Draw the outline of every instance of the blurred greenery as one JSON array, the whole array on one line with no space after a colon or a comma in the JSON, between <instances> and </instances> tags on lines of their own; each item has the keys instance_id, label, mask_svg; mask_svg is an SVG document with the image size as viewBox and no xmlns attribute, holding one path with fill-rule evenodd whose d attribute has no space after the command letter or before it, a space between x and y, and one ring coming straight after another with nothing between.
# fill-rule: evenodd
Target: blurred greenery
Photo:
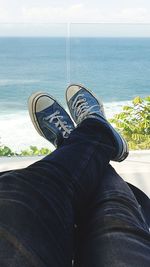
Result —
<instances>
[{"instance_id":1,"label":"blurred greenery","mask_svg":"<svg viewBox=\"0 0 150 267\"><path fill-rule=\"evenodd\" d=\"M0 156L15 156L15 153L8 147L4 145L0 145Z\"/></svg>"},{"instance_id":2,"label":"blurred greenery","mask_svg":"<svg viewBox=\"0 0 150 267\"><path fill-rule=\"evenodd\" d=\"M134 98L131 105L129 106L125 106L123 107L123 111L118 114L114 115L114 116L110 121L113 125L124 137L128 143L130 151L131 150L146 149L150 149L150 96L147 97L142 99L138 96L138 97Z\"/></svg>"},{"instance_id":3,"label":"blurred greenery","mask_svg":"<svg viewBox=\"0 0 150 267\"><path fill-rule=\"evenodd\" d=\"M35 146L31 146L28 148L24 150L20 150L22 151L18 153L13 151L8 147L3 145L0 145L0 156L33 156L46 155L51 153L51 151L47 148L41 148L39 149Z\"/></svg>"}]
</instances>

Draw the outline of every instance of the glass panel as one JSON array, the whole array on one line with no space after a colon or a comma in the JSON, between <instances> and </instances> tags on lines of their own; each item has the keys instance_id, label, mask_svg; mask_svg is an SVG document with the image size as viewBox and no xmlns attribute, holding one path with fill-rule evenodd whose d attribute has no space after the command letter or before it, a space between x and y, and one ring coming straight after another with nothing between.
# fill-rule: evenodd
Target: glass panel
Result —
<instances>
[{"instance_id":1,"label":"glass panel","mask_svg":"<svg viewBox=\"0 0 150 267\"><path fill-rule=\"evenodd\" d=\"M94 90L97 95L102 98L105 103L106 113L110 118L114 112L120 111L122 105L128 102L136 95L145 96L149 94L150 80L150 69L149 65L150 59L150 24L81 24L73 23L71 24L0 24L0 91L1 95L0 100L0 142L17 151L32 145L39 146L50 146L48 142L38 135L31 124L27 110L27 99L31 93L38 90L48 92L59 100L66 107L64 96L64 92L68 83L80 83Z\"/></svg>"}]
</instances>

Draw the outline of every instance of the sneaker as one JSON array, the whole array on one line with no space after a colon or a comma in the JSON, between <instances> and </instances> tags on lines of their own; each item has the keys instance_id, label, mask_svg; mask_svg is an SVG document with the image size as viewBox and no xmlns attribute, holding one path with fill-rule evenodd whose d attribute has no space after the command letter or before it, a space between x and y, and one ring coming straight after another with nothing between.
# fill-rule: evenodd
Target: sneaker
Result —
<instances>
[{"instance_id":1,"label":"sneaker","mask_svg":"<svg viewBox=\"0 0 150 267\"><path fill-rule=\"evenodd\" d=\"M64 109L56 100L46 93L41 92L37 92L33 94L29 97L28 103L28 107L30 116L33 124L38 133L49 141L56 147L57 147L62 143L64 138L68 138L70 134L74 128L74 125L70 117L66 111Z\"/></svg>"},{"instance_id":2,"label":"sneaker","mask_svg":"<svg viewBox=\"0 0 150 267\"><path fill-rule=\"evenodd\" d=\"M102 102L97 99L93 94L93 93L84 87L80 85L76 84L72 84L67 88L66 93L66 99L69 110L71 115L73 119L77 125L81 123L84 120L88 118L93 118L97 119L109 129L110 133L111 133L116 145L116 151L115 155L112 160L114 161L118 161L118 162L122 161L127 157L129 153L127 144L123 137L115 130L107 120L105 115L103 106Z\"/></svg>"}]
</instances>

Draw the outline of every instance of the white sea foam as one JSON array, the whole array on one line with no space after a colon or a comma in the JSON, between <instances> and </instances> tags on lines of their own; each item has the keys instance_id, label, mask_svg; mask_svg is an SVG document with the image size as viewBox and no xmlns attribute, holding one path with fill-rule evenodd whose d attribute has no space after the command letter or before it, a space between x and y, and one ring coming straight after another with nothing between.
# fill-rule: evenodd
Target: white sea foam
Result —
<instances>
[{"instance_id":1,"label":"white sea foam","mask_svg":"<svg viewBox=\"0 0 150 267\"><path fill-rule=\"evenodd\" d=\"M29 117L28 111L18 111L14 113L6 113L0 114L0 142L8 146L12 149L16 151L20 151L30 146L31 145L39 147L39 148L44 147L49 147L51 150L55 148L51 145L51 144L38 134L33 126L31 121ZM120 102L114 102L106 103L104 104L105 108L105 111L107 118L110 118L115 114L121 111L123 105L129 104L132 102L128 101Z\"/></svg>"},{"instance_id":2,"label":"white sea foam","mask_svg":"<svg viewBox=\"0 0 150 267\"><path fill-rule=\"evenodd\" d=\"M110 102L104 103L105 112L107 117L108 118L112 118L114 114L116 114L122 111L122 107L126 105L131 105L132 101L128 101L130 100L126 101L112 102Z\"/></svg>"},{"instance_id":3,"label":"white sea foam","mask_svg":"<svg viewBox=\"0 0 150 267\"><path fill-rule=\"evenodd\" d=\"M36 132L35 128L34 128L30 119L27 111L12 114L8 114L1 116L0 117L0 138L1 136L0 142L8 146L12 149L16 151L20 151L32 145L40 148L43 147L47 147L53 150L53 146Z\"/></svg>"},{"instance_id":4,"label":"white sea foam","mask_svg":"<svg viewBox=\"0 0 150 267\"><path fill-rule=\"evenodd\" d=\"M35 83L39 82L39 80L29 79L24 80L26 79L0 79L0 86L13 85L18 85L16 84L22 85L26 84Z\"/></svg>"}]
</instances>

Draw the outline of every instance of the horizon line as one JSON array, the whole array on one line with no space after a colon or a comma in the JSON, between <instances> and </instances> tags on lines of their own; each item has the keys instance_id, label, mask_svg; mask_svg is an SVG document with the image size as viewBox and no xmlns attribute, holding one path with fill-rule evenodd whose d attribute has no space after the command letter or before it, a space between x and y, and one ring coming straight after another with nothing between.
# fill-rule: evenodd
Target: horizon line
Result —
<instances>
[{"instance_id":1,"label":"horizon line","mask_svg":"<svg viewBox=\"0 0 150 267\"><path fill-rule=\"evenodd\" d=\"M128 35L124 36L97 36L99 35L91 36L83 36L79 35L71 36L67 37L69 36L65 35L67 36L63 35L64 36L60 35L44 35L46 36L39 35L35 36L37 35L34 36L28 35L21 36L17 35L12 36L14 35L4 35L0 36L0 38L68 38L66 39L73 38L133 38L131 39L138 38L150 38L150 36L126 36Z\"/></svg>"}]
</instances>

